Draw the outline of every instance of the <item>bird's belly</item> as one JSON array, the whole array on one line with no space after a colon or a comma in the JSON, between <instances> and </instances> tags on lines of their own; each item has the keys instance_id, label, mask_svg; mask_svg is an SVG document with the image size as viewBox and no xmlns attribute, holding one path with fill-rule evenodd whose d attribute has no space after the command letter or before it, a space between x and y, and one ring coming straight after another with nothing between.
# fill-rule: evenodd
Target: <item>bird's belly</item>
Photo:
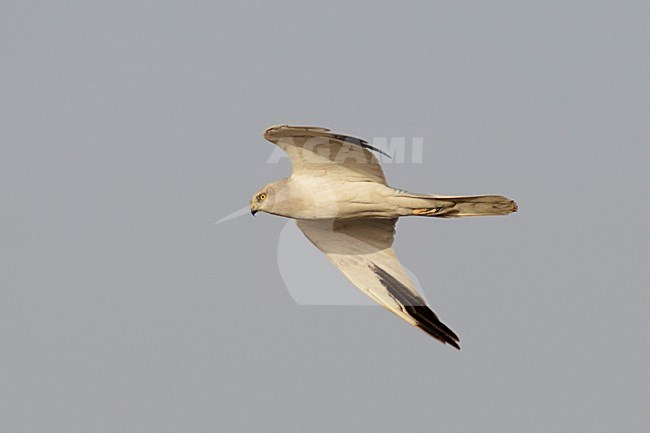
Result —
<instances>
[{"instance_id":1,"label":"bird's belly","mask_svg":"<svg viewBox=\"0 0 650 433\"><path fill-rule=\"evenodd\" d=\"M389 199L394 196L394 189L381 184L369 182L347 182L335 183L329 182L320 185L316 189L312 184L309 189L311 195L304 201L306 205L300 211L299 219L359 218L366 217L391 218L399 216L398 210Z\"/></svg>"}]
</instances>

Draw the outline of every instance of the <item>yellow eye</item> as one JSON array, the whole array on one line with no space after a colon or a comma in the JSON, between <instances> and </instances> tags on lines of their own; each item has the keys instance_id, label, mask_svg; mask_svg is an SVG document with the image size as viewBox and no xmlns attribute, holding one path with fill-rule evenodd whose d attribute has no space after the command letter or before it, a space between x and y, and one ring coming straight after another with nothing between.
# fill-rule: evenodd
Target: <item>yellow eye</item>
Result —
<instances>
[{"instance_id":1,"label":"yellow eye","mask_svg":"<svg viewBox=\"0 0 650 433\"><path fill-rule=\"evenodd\" d=\"M264 193L262 193L258 195L258 200L262 201L266 199L267 197L268 196Z\"/></svg>"}]
</instances>

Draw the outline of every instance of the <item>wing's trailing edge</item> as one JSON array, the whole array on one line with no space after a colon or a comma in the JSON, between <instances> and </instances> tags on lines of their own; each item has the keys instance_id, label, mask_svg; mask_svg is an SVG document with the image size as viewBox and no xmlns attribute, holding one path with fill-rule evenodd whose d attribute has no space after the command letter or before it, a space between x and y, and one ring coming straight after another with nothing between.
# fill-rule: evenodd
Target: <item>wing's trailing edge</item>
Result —
<instances>
[{"instance_id":1,"label":"wing's trailing edge","mask_svg":"<svg viewBox=\"0 0 650 433\"><path fill-rule=\"evenodd\" d=\"M414 296L408 288L387 272L381 268L371 264L370 268L377 276L381 283L395 300L399 304L403 307L403 311L417 321L417 327L438 340L444 343L449 344L460 350L459 342L459 338L453 331L440 321L436 314L425 304L423 299Z\"/></svg>"}]
</instances>

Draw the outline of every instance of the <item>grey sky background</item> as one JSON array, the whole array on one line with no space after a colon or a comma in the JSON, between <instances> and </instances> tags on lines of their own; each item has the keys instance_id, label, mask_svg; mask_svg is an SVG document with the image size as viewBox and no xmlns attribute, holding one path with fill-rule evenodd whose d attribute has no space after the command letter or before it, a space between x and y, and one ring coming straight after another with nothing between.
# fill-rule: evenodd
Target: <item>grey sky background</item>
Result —
<instances>
[{"instance_id":1,"label":"grey sky background","mask_svg":"<svg viewBox=\"0 0 650 433\"><path fill-rule=\"evenodd\" d=\"M0 2L0 429L4 432L433 432L646 432L650 424L650 362L648 309L650 118L649 8L645 2L397 2L393 3L207 2ZM289 163L266 164L273 147L260 136L266 127L279 123L320 125L362 137L424 137L423 164L385 165L390 185L404 189L442 194L503 194L518 200L520 212L509 217L459 220L406 219L399 222L396 249L403 263L418 276L426 295L443 320L461 336L462 352L442 345L378 307L300 306L293 301L279 274L276 251L284 220L267 215L247 216L216 226L212 222L245 205L262 184L289 175Z\"/></svg>"}]
</instances>

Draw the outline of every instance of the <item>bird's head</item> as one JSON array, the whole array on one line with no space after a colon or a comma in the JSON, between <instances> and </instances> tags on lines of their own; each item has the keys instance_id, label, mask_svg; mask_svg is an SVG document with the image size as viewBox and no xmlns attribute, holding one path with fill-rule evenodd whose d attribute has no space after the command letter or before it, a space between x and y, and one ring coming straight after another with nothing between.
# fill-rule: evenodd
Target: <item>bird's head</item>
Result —
<instances>
[{"instance_id":1,"label":"bird's head","mask_svg":"<svg viewBox=\"0 0 650 433\"><path fill-rule=\"evenodd\" d=\"M259 211L267 212L268 213L272 213L271 211L275 196L273 187L270 184L265 186L256 193L251 200L250 205L251 214L254 215Z\"/></svg>"}]
</instances>

